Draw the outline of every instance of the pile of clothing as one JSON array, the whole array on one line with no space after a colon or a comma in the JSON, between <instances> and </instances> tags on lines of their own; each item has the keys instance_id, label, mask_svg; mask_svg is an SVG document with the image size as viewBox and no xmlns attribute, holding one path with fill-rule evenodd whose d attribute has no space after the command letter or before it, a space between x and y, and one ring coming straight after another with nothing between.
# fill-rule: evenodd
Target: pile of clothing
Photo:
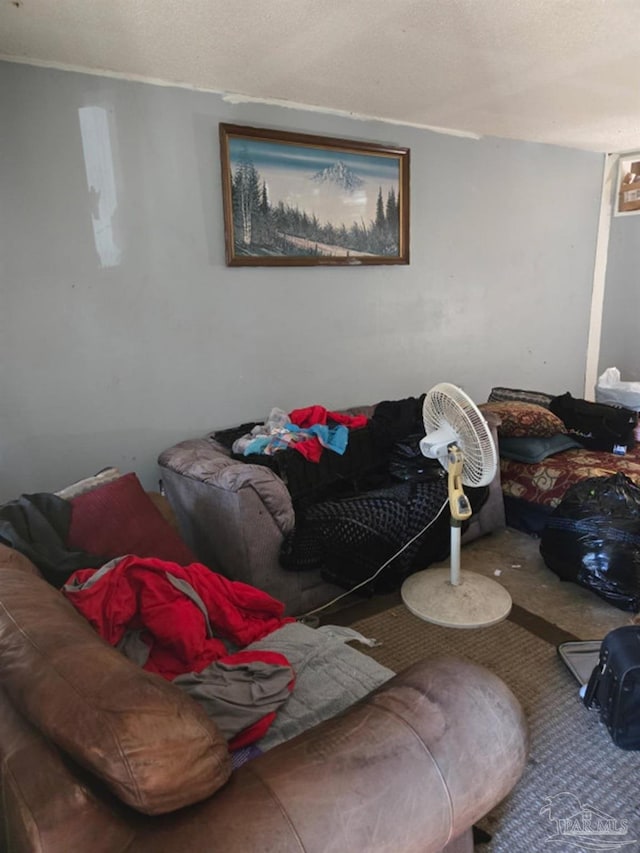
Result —
<instances>
[{"instance_id":1,"label":"pile of clothing","mask_svg":"<svg viewBox=\"0 0 640 853\"><path fill-rule=\"evenodd\" d=\"M295 678L292 668L284 655L266 650L242 651L244 647L294 620L283 616L283 603L249 585L229 580L198 563L182 566L153 558L141 558L130 555L106 564L99 569L80 569L72 575L62 589L64 595L105 640L143 668L171 681L201 703L228 740L230 749L243 747L261 738L275 719L277 709L285 702L294 686Z\"/></svg>"},{"instance_id":2,"label":"pile of clothing","mask_svg":"<svg viewBox=\"0 0 640 853\"><path fill-rule=\"evenodd\" d=\"M159 559L128 555L105 563L104 557L68 548L67 542L72 504L54 494L41 493L23 496L0 507L0 541L26 555L37 566L44 578L56 587L92 625L102 638L143 668L173 682L199 702L224 734L235 756L263 737L293 689L296 675L285 655L268 650L243 650L248 644L266 637L293 620L283 616L284 604L248 584L231 581L198 563L183 565Z\"/></svg>"},{"instance_id":3,"label":"pile of clothing","mask_svg":"<svg viewBox=\"0 0 640 853\"><path fill-rule=\"evenodd\" d=\"M236 439L232 445L232 452L237 455L248 456L254 454L270 455L290 448L296 451L309 461L318 463L325 448L342 456L348 445L350 429L359 429L367 424L367 417L359 416L354 417L335 412L330 412L318 405L287 412L276 407L272 409L265 423L255 425L250 431Z\"/></svg>"}]
</instances>

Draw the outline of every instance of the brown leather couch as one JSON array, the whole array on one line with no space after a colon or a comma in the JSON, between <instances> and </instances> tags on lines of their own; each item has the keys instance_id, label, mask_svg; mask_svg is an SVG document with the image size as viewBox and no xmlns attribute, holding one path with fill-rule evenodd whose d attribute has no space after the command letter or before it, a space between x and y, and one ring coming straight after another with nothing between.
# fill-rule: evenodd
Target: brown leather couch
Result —
<instances>
[{"instance_id":1,"label":"brown leather couch","mask_svg":"<svg viewBox=\"0 0 640 853\"><path fill-rule=\"evenodd\" d=\"M10 853L158 853L173 851L207 853L389 851L472 851L470 827L509 792L523 770L526 751L525 725L519 705L504 683L487 671L463 661L443 660L421 663L400 674L350 710L281 745L232 772L225 741L199 705L173 685L140 669L104 642L58 591L44 581L27 558L0 544L0 740L2 800L2 849Z\"/></svg>"}]
</instances>

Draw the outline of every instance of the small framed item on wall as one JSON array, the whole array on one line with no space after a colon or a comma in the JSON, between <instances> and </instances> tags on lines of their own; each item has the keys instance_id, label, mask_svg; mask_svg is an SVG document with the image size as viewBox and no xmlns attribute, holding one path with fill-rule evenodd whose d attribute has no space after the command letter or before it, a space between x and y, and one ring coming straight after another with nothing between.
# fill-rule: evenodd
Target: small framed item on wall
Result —
<instances>
[{"instance_id":1,"label":"small framed item on wall","mask_svg":"<svg viewBox=\"0 0 640 853\"><path fill-rule=\"evenodd\" d=\"M618 161L618 178L616 200L614 210L615 216L640 213L640 151L629 154L621 154Z\"/></svg>"},{"instance_id":2,"label":"small framed item on wall","mask_svg":"<svg viewBox=\"0 0 640 853\"><path fill-rule=\"evenodd\" d=\"M226 257L229 266L283 266L397 264L409 264L409 149L378 144L220 123L220 141Z\"/></svg>"}]
</instances>

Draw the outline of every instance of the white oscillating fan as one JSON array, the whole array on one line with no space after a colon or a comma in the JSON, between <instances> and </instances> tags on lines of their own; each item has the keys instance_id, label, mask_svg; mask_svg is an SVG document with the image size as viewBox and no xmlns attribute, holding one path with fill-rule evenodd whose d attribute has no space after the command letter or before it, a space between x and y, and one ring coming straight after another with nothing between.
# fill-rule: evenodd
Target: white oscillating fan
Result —
<instances>
[{"instance_id":1,"label":"white oscillating fan","mask_svg":"<svg viewBox=\"0 0 640 853\"><path fill-rule=\"evenodd\" d=\"M510 613L512 601L509 593L495 581L480 574L460 571L461 525L472 514L471 505L463 490L463 485L472 487L487 486L494 478L497 466L497 453L490 430L482 414L473 402L460 388L448 383L439 383L426 394L423 407L423 417L426 436L420 441L420 449L425 456L437 459L448 472L448 487L451 541L449 569L428 569L409 576L402 585L401 593L404 604L415 615L429 622L448 627L472 628L497 624Z\"/></svg>"}]
</instances>

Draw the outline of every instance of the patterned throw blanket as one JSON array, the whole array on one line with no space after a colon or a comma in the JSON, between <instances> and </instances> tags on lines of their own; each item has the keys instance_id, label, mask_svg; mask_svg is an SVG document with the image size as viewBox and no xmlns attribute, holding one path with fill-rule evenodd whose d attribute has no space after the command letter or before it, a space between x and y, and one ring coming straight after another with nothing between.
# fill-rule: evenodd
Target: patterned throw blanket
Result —
<instances>
[{"instance_id":1,"label":"patterned throw blanket","mask_svg":"<svg viewBox=\"0 0 640 853\"><path fill-rule=\"evenodd\" d=\"M296 521L296 527L284 541L280 559L283 568L300 571L320 569L323 579L349 589L366 581L379 572L366 586L366 592L381 592L396 588L415 567L424 568L432 562L445 559L449 552L450 535L446 476L425 481L400 483L342 500L328 501L312 505ZM469 489L468 494L474 511L481 506L489 492L485 489ZM380 569L388 560L389 566Z\"/></svg>"}]
</instances>

